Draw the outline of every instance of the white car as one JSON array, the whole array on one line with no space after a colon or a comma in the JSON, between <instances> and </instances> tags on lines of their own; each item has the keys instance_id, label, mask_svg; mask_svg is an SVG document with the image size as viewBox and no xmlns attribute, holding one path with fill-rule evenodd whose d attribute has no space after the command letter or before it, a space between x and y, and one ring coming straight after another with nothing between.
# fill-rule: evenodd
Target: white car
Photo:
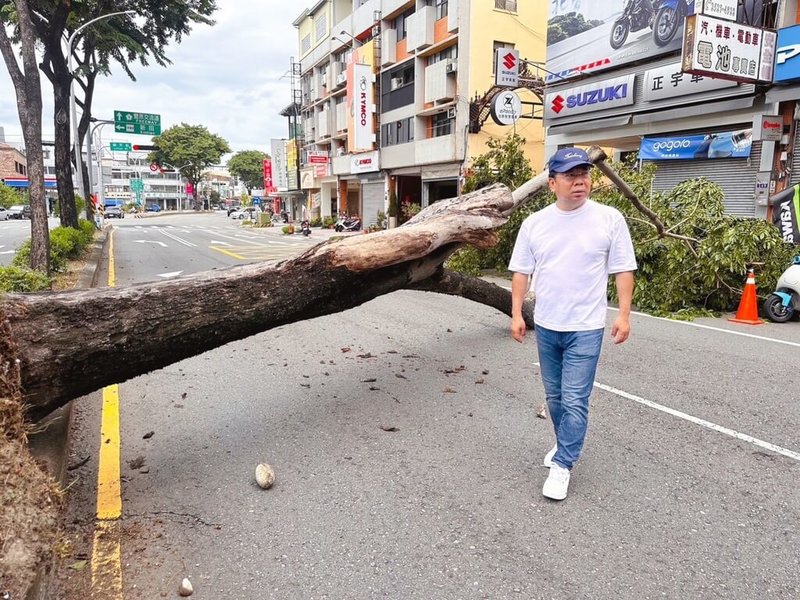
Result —
<instances>
[{"instance_id":1,"label":"white car","mask_svg":"<svg viewBox=\"0 0 800 600\"><path fill-rule=\"evenodd\" d=\"M240 220L248 219L255 220L258 209L255 207L249 206L251 207L246 207L232 213L231 212L230 218Z\"/></svg>"},{"instance_id":2,"label":"white car","mask_svg":"<svg viewBox=\"0 0 800 600\"><path fill-rule=\"evenodd\" d=\"M8 219L8 212L4 207L0 206L0 221L4 221Z\"/></svg>"}]
</instances>

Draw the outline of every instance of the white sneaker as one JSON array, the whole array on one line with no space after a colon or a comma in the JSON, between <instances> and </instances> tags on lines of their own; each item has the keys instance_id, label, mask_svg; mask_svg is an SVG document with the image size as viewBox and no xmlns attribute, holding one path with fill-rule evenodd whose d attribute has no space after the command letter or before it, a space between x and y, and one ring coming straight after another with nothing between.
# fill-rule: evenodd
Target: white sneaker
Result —
<instances>
[{"instance_id":1,"label":"white sneaker","mask_svg":"<svg viewBox=\"0 0 800 600\"><path fill-rule=\"evenodd\" d=\"M570 479L570 471L554 463L551 467L549 475L544 484L542 494L547 498L554 500L562 500L566 498Z\"/></svg>"},{"instance_id":2,"label":"white sneaker","mask_svg":"<svg viewBox=\"0 0 800 600\"><path fill-rule=\"evenodd\" d=\"M557 451L557 443L545 456L543 460L543 467L549 468L553 466L552 460L554 456Z\"/></svg>"}]
</instances>

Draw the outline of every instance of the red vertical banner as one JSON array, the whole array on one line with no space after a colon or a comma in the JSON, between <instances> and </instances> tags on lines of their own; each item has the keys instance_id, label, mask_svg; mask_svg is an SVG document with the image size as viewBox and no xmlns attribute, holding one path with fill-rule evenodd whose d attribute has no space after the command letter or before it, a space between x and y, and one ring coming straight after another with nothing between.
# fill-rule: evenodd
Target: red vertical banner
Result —
<instances>
[{"instance_id":1,"label":"red vertical banner","mask_svg":"<svg viewBox=\"0 0 800 600\"><path fill-rule=\"evenodd\" d=\"M186 194L190 196L193 196L193 185L191 182L187 182L186 187L185 185Z\"/></svg>"},{"instance_id":2,"label":"red vertical banner","mask_svg":"<svg viewBox=\"0 0 800 600\"><path fill-rule=\"evenodd\" d=\"M263 159L263 179L265 194L276 191L273 184L272 167L272 163L270 159Z\"/></svg>"}]
</instances>

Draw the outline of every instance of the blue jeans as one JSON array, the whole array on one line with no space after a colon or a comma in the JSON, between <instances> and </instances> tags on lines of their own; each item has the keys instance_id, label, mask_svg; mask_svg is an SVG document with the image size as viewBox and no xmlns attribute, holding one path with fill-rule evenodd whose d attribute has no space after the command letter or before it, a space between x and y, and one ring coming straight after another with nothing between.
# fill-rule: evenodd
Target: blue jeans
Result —
<instances>
[{"instance_id":1,"label":"blue jeans","mask_svg":"<svg viewBox=\"0 0 800 600\"><path fill-rule=\"evenodd\" d=\"M558 449L552 461L569 470L580 456L588 425L589 398L592 390L603 338L604 329L574 332L562 332L550 330L537 325L535 331L542 378L549 410L555 431Z\"/></svg>"}]
</instances>

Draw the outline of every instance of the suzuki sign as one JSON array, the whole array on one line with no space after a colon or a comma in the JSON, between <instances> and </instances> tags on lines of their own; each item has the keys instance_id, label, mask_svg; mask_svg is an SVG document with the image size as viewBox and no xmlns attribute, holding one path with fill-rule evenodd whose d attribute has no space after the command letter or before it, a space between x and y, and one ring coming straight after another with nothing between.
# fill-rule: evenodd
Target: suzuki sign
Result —
<instances>
[{"instance_id":1,"label":"suzuki sign","mask_svg":"<svg viewBox=\"0 0 800 600\"><path fill-rule=\"evenodd\" d=\"M633 105L634 101L634 84L636 75L632 74L611 79L596 81L590 84L560 90L546 95L545 104L545 117L548 121L580 114L606 110L623 106Z\"/></svg>"},{"instance_id":2,"label":"suzuki sign","mask_svg":"<svg viewBox=\"0 0 800 600\"><path fill-rule=\"evenodd\" d=\"M504 48L496 49L495 58L495 85L503 87L511 87L516 88L519 84L519 51L513 48Z\"/></svg>"}]
</instances>

